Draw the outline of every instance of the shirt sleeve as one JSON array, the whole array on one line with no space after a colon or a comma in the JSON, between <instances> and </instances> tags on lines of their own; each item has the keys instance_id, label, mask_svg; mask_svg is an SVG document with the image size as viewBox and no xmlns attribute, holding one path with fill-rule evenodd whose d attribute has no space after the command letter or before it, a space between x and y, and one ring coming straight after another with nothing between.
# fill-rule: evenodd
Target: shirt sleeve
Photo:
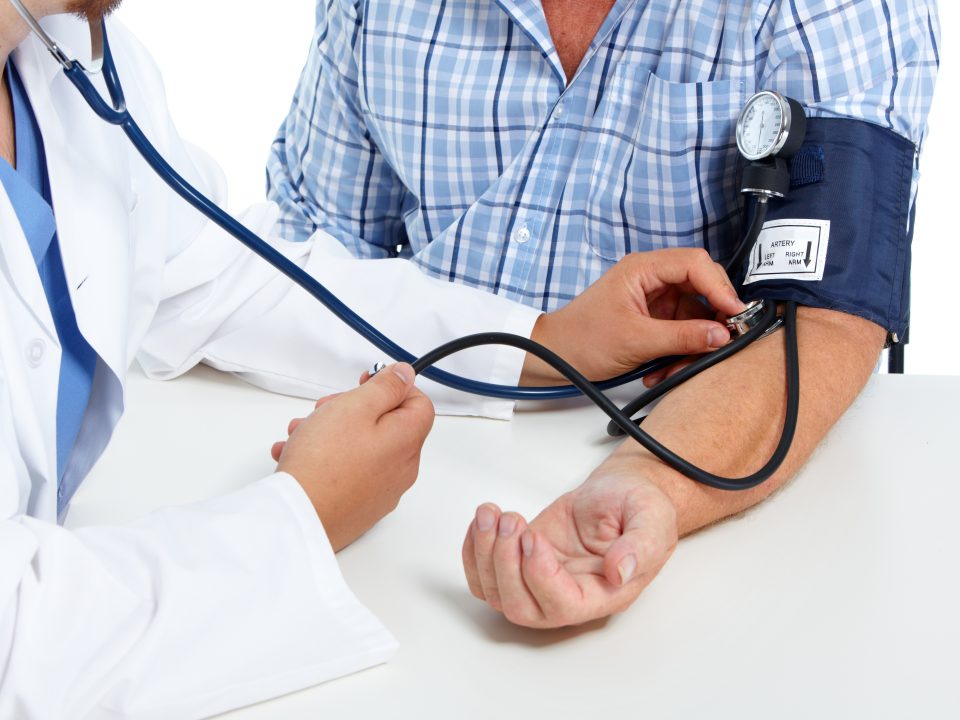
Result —
<instances>
[{"instance_id":1,"label":"shirt sleeve","mask_svg":"<svg viewBox=\"0 0 960 720\"><path fill-rule=\"evenodd\" d=\"M406 188L380 152L364 121L355 54L366 40L356 6L346 0L318 0L315 36L288 114L272 146L267 167L268 196L281 207L279 230L289 240L305 240L320 228L336 238L357 257L378 258L395 256L407 240L402 216Z\"/></svg>"},{"instance_id":2,"label":"shirt sleeve","mask_svg":"<svg viewBox=\"0 0 960 720\"><path fill-rule=\"evenodd\" d=\"M936 5L932 0L870 0L859 2L773 0L757 4L755 16L757 27L757 87L780 92L801 102L810 117L848 118L873 123L893 131L919 146L924 136L939 63L938 39L940 31Z\"/></svg>"}]
</instances>

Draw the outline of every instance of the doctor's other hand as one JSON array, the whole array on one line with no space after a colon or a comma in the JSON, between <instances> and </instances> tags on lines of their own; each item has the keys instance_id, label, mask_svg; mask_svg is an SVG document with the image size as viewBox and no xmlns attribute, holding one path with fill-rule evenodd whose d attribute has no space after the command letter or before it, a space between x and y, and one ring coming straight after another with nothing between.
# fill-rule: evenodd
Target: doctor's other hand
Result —
<instances>
[{"instance_id":1,"label":"doctor's other hand","mask_svg":"<svg viewBox=\"0 0 960 720\"><path fill-rule=\"evenodd\" d=\"M530 337L560 355L591 380L605 380L627 372L652 359L670 355L684 355L708 352L729 343L730 335L724 324L715 321L716 314L733 315L743 311L744 307L723 269L702 249L685 248L628 254L564 308L539 316ZM521 376L522 384L549 385L564 381L560 375L544 362L528 353ZM713 310L698 300L697 295L706 298Z\"/></svg>"},{"instance_id":2,"label":"doctor's other hand","mask_svg":"<svg viewBox=\"0 0 960 720\"><path fill-rule=\"evenodd\" d=\"M528 526L519 514L502 512L492 503L480 506L468 530L461 554L470 591L515 624L536 628L550 628L580 624L627 609L657 574L677 545L678 533L675 506L659 488L629 471L601 466L583 485L552 503Z\"/></svg>"},{"instance_id":3,"label":"doctor's other hand","mask_svg":"<svg viewBox=\"0 0 960 720\"><path fill-rule=\"evenodd\" d=\"M416 480L422 446L433 424L435 413L432 403L414 384L415 373L409 364L396 364L387 367L355 390L319 399L313 413L305 418L292 420L288 428L290 438L273 446L272 454L278 462L277 471L290 473L303 488L313 504L335 552L347 546L397 506L401 496Z\"/></svg>"}]
</instances>

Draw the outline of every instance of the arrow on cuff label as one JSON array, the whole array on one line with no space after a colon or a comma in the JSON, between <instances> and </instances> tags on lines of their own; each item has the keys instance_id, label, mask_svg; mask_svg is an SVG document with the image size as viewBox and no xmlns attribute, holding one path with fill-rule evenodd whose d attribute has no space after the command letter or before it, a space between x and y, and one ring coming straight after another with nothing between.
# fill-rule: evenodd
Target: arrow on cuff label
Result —
<instances>
[{"instance_id":1,"label":"arrow on cuff label","mask_svg":"<svg viewBox=\"0 0 960 720\"><path fill-rule=\"evenodd\" d=\"M811 257L812 241L807 241L806 256L804 262L806 267L809 267L811 261Z\"/></svg>"}]
</instances>

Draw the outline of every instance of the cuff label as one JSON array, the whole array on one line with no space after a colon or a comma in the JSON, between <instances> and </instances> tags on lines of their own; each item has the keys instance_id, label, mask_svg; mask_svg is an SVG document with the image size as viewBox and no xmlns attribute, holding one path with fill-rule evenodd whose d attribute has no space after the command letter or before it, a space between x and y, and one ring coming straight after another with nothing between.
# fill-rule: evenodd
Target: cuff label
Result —
<instances>
[{"instance_id":1,"label":"cuff label","mask_svg":"<svg viewBox=\"0 0 960 720\"><path fill-rule=\"evenodd\" d=\"M767 280L786 279L797 281L820 282L823 278L829 241L830 220L796 219L782 219L766 222L750 254L748 270L744 284Z\"/></svg>"}]
</instances>

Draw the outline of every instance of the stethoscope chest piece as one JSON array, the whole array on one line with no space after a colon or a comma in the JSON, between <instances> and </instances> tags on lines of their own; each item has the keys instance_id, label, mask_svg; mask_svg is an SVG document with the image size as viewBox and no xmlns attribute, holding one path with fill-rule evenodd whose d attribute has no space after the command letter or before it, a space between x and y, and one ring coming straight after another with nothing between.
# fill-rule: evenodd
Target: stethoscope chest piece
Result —
<instances>
[{"instance_id":1,"label":"stethoscope chest piece","mask_svg":"<svg viewBox=\"0 0 960 720\"><path fill-rule=\"evenodd\" d=\"M740 313L736 315L728 317L725 322L727 328L731 334L731 338L736 338L747 333L750 330L760 324L764 316L767 301L763 300L755 300L748 303L746 309ZM778 318L766 331L764 335L768 334L781 326L782 320Z\"/></svg>"}]
</instances>

